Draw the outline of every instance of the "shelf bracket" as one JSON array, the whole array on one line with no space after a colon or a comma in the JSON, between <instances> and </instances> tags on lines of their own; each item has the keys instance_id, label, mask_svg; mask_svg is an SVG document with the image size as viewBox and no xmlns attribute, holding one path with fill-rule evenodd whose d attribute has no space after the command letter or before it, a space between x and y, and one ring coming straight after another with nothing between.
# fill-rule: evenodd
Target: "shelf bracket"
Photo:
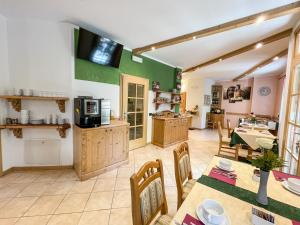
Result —
<instances>
[{"instance_id":1,"label":"shelf bracket","mask_svg":"<svg viewBox=\"0 0 300 225\"><path fill-rule=\"evenodd\" d=\"M66 138L66 128L62 127L61 127L57 128L57 129L61 138Z\"/></svg>"},{"instance_id":2,"label":"shelf bracket","mask_svg":"<svg viewBox=\"0 0 300 225\"><path fill-rule=\"evenodd\" d=\"M22 132L22 128L13 128L9 129L12 130L15 137L18 138L22 138L23 137Z\"/></svg>"},{"instance_id":3,"label":"shelf bracket","mask_svg":"<svg viewBox=\"0 0 300 225\"><path fill-rule=\"evenodd\" d=\"M22 111L21 110L21 99L8 99L8 102L10 102L13 108L18 112Z\"/></svg>"},{"instance_id":4,"label":"shelf bracket","mask_svg":"<svg viewBox=\"0 0 300 225\"><path fill-rule=\"evenodd\" d=\"M56 100L56 102L58 105L60 112L65 113L65 100Z\"/></svg>"}]
</instances>

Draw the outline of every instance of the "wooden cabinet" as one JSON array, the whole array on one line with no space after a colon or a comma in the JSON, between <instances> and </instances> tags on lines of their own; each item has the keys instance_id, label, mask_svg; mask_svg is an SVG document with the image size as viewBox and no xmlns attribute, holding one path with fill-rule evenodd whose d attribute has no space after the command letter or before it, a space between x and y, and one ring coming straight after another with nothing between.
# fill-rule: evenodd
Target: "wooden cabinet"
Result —
<instances>
[{"instance_id":1,"label":"wooden cabinet","mask_svg":"<svg viewBox=\"0 0 300 225\"><path fill-rule=\"evenodd\" d=\"M210 121L213 125L213 128L217 128L218 124L218 122L220 122L223 129L224 127L224 114L209 113ZM208 128L208 123L207 126Z\"/></svg>"},{"instance_id":2,"label":"wooden cabinet","mask_svg":"<svg viewBox=\"0 0 300 225\"><path fill-rule=\"evenodd\" d=\"M104 126L97 128L89 128L85 129L77 126L74 127L74 166L77 173L81 180L85 180L92 177L96 176L108 170L116 167L128 161L128 153L129 155L128 146L129 139L128 134L128 125L126 122L118 121L112 121L111 125Z\"/></svg>"},{"instance_id":3,"label":"wooden cabinet","mask_svg":"<svg viewBox=\"0 0 300 225\"><path fill-rule=\"evenodd\" d=\"M153 118L153 128L152 143L161 147L166 147L174 144L180 142L184 141L188 139L188 129L189 127L188 118L184 117L182 118Z\"/></svg>"}]
</instances>

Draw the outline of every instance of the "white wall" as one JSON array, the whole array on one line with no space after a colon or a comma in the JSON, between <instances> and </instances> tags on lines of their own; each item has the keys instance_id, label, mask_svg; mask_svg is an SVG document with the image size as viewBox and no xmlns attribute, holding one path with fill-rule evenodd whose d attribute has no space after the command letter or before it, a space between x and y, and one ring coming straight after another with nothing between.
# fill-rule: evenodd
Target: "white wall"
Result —
<instances>
[{"instance_id":1,"label":"white wall","mask_svg":"<svg viewBox=\"0 0 300 225\"><path fill-rule=\"evenodd\" d=\"M10 86L16 88L28 88L45 91L55 91L65 92L66 96L72 98L72 68L71 39L73 34L73 30L71 26L67 24L60 24L42 21L7 19L8 59L8 64L10 75ZM26 166L24 159L24 144L26 140L35 139L52 139L59 140L61 145L60 161L59 164L66 165L71 165L73 162L72 131L68 130L66 139L61 139L55 129L35 130L23 129L23 139L16 139L11 132L7 130L1 132L8 136L3 140L3 152L4 170L12 166ZM52 113L60 115L64 118L72 119L72 110L71 101L66 104L66 113L60 113L55 102L29 101L22 101L22 108L32 110L32 118L45 118L47 114ZM14 117L20 117L19 113L16 112L9 106L9 116Z\"/></svg>"},{"instance_id":2,"label":"white wall","mask_svg":"<svg viewBox=\"0 0 300 225\"><path fill-rule=\"evenodd\" d=\"M8 53L7 32L7 22L6 18L1 15L0 16L0 94L5 94L5 89L10 87L9 86L9 77L8 58ZM0 100L0 124L4 122L4 117L5 119L8 113L7 106L8 108L8 103L4 100ZM9 167L12 165L11 164L9 159L13 158L11 152L7 151L3 151L2 156L4 160L5 158L3 165L4 169ZM2 144L3 149L6 149L8 136L7 132L4 131L0 132Z\"/></svg>"},{"instance_id":3,"label":"white wall","mask_svg":"<svg viewBox=\"0 0 300 225\"><path fill-rule=\"evenodd\" d=\"M203 78L199 77L201 78L191 78L189 79L187 78L183 80L183 89L187 94L186 100L187 106L186 105L187 110L191 110L192 109L197 105L199 106L199 115L193 117L192 123L192 127L201 129L205 128L206 124L206 112L210 112L210 106L208 106L204 105L204 95L211 95L211 86L215 83L212 79Z\"/></svg>"}]
</instances>

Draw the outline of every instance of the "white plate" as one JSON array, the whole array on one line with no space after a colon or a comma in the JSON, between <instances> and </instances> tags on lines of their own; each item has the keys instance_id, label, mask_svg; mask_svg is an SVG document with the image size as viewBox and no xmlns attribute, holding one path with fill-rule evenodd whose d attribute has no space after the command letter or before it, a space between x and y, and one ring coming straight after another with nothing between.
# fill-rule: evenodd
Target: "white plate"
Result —
<instances>
[{"instance_id":1,"label":"white plate","mask_svg":"<svg viewBox=\"0 0 300 225\"><path fill-rule=\"evenodd\" d=\"M292 192L298 195L300 195L300 192L299 192L295 190L290 187L289 186L287 181L282 181L281 183L283 187Z\"/></svg>"},{"instance_id":2,"label":"white plate","mask_svg":"<svg viewBox=\"0 0 300 225\"><path fill-rule=\"evenodd\" d=\"M229 168L231 169L224 168L218 164L215 166L220 169L225 171L232 172L234 171L233 167Z\"/></svg>"},{"instance_id":3,"label":"white plate","mask_svg":"<svg viewBox=\"0 0 300 225\"><path fill-rule=\"evenodd\" d=\"M198 206L196 210L196 214L199 220L206 225L229 225L231 224L229 219L227 215L224 216L225 219L223 223L221 224L213 224L208 222L203 215L203 211L202 206L201 204L200 206Z\"/></svg>"}]
</instances>

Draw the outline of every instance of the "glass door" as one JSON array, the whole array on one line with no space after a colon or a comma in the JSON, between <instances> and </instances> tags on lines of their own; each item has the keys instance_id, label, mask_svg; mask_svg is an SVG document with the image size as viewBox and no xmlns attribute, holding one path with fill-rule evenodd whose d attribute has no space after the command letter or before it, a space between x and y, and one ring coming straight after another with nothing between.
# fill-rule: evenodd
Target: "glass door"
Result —
<instances>
[{"instance_id":1,"label":"glass door","mask_svg":"<svg viewBox=\"0 0 300 225\"><path fill-rule=\"evenodd\" d=\"M296 43L295 44L295 49L291 71L291 74L289 88L287 110L286 120L285 133L283 155L284 159L287 163L287 167L284 167L283 170L284 172L296 175L300 175L299 160L300 135L300 63L299 40L299 32L295 36Z\"/></svg>"},{"instance_id":2,"label":"glass door","mask_svg":"<svg viewBox=\"0 0 300 225\"><path fill-rule=\"evenodd\" d=\"M129 123L129 148L130 150L141 147L145 145L147 140L147 118L148 110L147 112L148 100L148 94L149 80L144 78L136 77L128 75L122 75L122 103L123 119Z\"/></svg>"}]
</instances>

